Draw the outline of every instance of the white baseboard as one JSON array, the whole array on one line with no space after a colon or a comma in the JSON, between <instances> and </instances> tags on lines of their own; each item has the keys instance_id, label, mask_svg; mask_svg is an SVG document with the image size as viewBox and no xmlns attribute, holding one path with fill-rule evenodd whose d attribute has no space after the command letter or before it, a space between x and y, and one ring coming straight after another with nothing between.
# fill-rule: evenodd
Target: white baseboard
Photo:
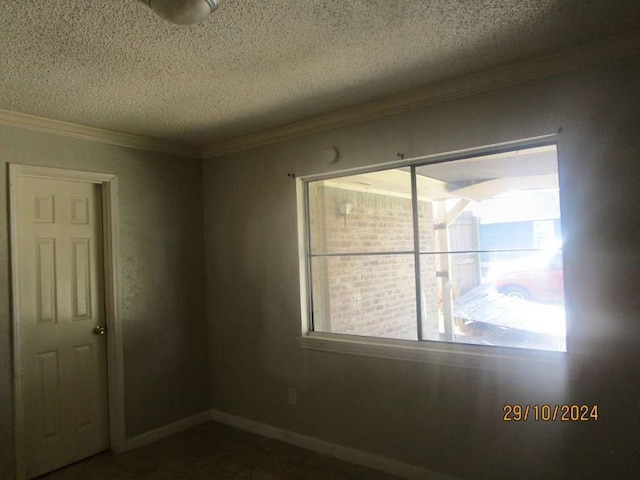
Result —
<instances>
[{"instance_id":1,"label":"white baseboard","mask_svg":"<svg viewBox=\"0 0 640 480\"><path fill-rule=\"evenodd\" d=\"M453 477L448 476L419 467L394 460L374 454L346 447L322 440L240 417L217 410L212 410L210 418L215 421L260 435L288 443L303 448L328 455L356 464L390 473L403 478L419 480L460 480Z\"/></svg>"},{"instance_id":2,"label":"white baseboard","mask_svg":"<svg viewBox=\"0 0 640 480\"><path fill-rule=\"evenodd\" d=\"M196 415L179 420L145 433L129 439L126 439L121 452L132 450L159 440L171 435L181 432L199 424L211 421L211 412L207 410Z\"/></svg>"}]
</instances>

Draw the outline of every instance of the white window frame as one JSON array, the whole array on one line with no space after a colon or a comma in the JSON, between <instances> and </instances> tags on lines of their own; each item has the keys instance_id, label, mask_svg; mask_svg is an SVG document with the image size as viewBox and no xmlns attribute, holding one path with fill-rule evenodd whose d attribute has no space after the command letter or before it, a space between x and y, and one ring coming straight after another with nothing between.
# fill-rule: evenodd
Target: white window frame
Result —
<instances>
[{"instance_id":1,"label":"white window frame","mask_svg":"<svg viewBox=\"0 0 640 480\"><path fill-rule=\"evenodd\" d=\"M311 330L311 314L310 241L308 214L309 210L307 186L310 182L389 169L446 162L507 151L537 147L553 144L560 150L558 134L551 134L528 139L407 159L380 164L296 177L299 266L301 301L301 333L297 340L299 347L309 350L422 363L455 367L500 371L528 369L535 364L563 369L572 377L579 375L580 367L576 362L569 362L569 350L570 314L566 311L567 347L565 352L537 350L512 347L478 345L427 340L404 340L321 332Z\"/></svg>"}]
</instances>

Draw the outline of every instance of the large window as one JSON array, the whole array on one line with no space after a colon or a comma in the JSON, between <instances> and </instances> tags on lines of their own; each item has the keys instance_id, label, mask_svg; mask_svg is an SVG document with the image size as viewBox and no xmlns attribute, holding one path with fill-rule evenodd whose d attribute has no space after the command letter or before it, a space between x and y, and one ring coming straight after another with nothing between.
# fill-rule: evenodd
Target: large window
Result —
<instances>
[{"instance_id":1,"label":"large window","mask_svg":"<svg viewBox=\"0 0 640 480\"><path fill-rule=\"evenodd\" d=\"M540 146L442 162L411 165L344 176L330 176L304 181L306 198L308 295L310 331L398 339L434 341L565 351L566 346L558 172L555 145Z\"/></svg>"}]
</instances>

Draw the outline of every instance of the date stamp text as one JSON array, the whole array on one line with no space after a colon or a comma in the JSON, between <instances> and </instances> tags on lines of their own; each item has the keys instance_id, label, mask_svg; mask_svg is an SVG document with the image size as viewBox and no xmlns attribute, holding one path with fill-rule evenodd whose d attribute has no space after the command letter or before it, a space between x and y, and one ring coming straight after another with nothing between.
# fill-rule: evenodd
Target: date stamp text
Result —
<instances>
[{"instance_id":1,"label":"date stamp text","mask_svg":"<svg viewBox=\"0 0 640 480\"><path fill-rule=\"evenodd\" d=\"M573 422L597 421L599 417L598 409L598 405L558 404L552 405L544 404L540 405L536 404L505 404L503 407L503 421L550 421Z\"/></svg>"}]
</instances>

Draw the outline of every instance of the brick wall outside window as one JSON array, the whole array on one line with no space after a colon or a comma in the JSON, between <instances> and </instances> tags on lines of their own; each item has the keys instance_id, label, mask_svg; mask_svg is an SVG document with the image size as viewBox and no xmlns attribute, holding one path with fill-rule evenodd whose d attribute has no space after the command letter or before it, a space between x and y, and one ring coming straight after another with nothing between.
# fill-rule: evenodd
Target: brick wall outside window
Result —
<instances>
[{"instance_id":1,"label":"brick wall outside window","mask_svg":"<svg viewBox=\"0 0 640 480\"><path fill-rule=\"evenodd\" d=\"M414 254L400 255L384 255L317 257L312 260L313 283L313 308L315 331L394 338L417 339ZM411 199L310 184L311 247L313 253L339 253L392 252L413 250L413 221ZM438 297L435 270L435 257L422 260L422 298L425 315L435 315ZM432 250L434 239L431 203L420 201L418 205L420 220L421 250ZM346 217L340 213L340 204L351 204L351 211Z\"/></svg>"}]
</instances>

